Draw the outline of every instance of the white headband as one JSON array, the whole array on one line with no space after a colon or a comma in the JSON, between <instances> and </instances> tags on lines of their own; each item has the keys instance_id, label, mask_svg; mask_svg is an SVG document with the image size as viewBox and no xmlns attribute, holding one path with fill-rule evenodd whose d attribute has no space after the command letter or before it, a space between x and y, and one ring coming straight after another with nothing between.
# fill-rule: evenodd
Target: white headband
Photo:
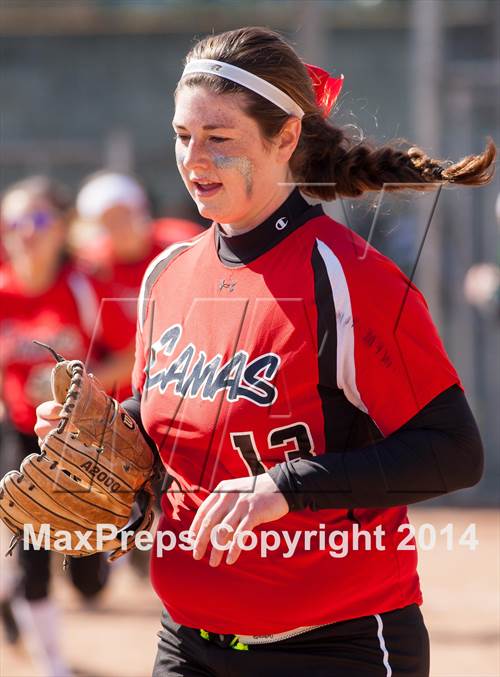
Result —
<instances>
[{"instance_id":1,"label":"white headband","mask_svg":"<svg viewBox=\"0 0 500 677\"><path fill-rule=\"evenodd\" d=\"M293 99L284 92L272 84L261 78L241 68L220 61L208 59L202 59L189 62L185 67L181 77L194 73L206 73L219 76L226 79L237 83L255 92L270 101L290 115L297 116L300 120L304 116L304 112Z\"/></svg>"}]
</instances>

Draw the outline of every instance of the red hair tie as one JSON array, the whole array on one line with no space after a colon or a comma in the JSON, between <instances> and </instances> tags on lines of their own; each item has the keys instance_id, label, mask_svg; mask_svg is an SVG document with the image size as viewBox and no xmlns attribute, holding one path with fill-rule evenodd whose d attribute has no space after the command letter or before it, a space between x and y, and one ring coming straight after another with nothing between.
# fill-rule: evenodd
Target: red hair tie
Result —
<instances>
[{"instance_id":1,"label":"red hair tie","mask_svg":"<svg viewBox=\"0 0 500 677\"><path fill-rule=\"evenodd\" d=\"M335 102L343 86L344 76L342 75L338 78L331 77L328 72L321 68L310 64L304 64L307 70L313 85L316 101L319 107L323 112L323 117L328 117Z\"/></svg>"}]
</instances>

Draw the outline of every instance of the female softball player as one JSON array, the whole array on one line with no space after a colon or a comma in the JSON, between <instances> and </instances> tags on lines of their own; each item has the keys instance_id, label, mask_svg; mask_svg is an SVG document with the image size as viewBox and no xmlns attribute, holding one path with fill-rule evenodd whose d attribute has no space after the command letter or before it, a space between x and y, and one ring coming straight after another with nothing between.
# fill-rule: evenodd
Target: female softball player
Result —
<instances>
[{"instance_id":1,"label":"female softball player","mask_svg":"<svg viewBox=\"0 0 500 677\"><path fill-rule=\"evenodd\" d=\"M43 341L65 356L80 357L87 354L90 348L95 369L111 391L130 368L129 345L134 336L123 327L125 316L114 303L106 305L97 324L101 297L111 296L102 286L74 268L65 251L65 242L72 202L64 187L43 176L34 176L10 185L0 198L0 231L6 252L6 261L0 272L0 399L5 406L0 453L0 474L18 467L23 458L39 451L37 436L33 434L36 407L51 395L49 374L55 362L49 352L32 343L34 338ZM50 574L50 554L48 550L21 549L17 550L20 567L20 579L11 603L15 618L42 666L44 674L63 677L70 673L59 652L55 608L49 596ZM102 554L91 557L72 560L70 570L72 581L85 599L93 599L104 588L109 570Z\"/></svg>"},{"instance_id":2,"label":"female softball player","mask_svg":"<svg viewBox=\"0 0 500 677\"><path fill-rule=\"evenodd\" d=\"M176 158L181 176L201 215L214 221L207 233L170 247L153 261L145 275L139 300L136 362L133 374L134 399L126 404L157 446L167 472L162 516L152 557L152 583L165 606L154 677L302 676L355 677L391 675L424 676L429 672L428 635L418 606L422 603L413 540L408 538L406 505L475 484L482 475L482 443L457 373L447 356L420 292L390 260L304 199L303 194L323 201L379 189L387 182L482 185L490 179L496 149L491 143L483 154L444 165L415 148L407 151L352 142L326 118L342 83L316 67L307 67L278 33L262 28L243 28L203 39L190 50L175 95ZM39 411L38 434L47 430L51 411L49 402Z\"/></svg>"}]
</instances>

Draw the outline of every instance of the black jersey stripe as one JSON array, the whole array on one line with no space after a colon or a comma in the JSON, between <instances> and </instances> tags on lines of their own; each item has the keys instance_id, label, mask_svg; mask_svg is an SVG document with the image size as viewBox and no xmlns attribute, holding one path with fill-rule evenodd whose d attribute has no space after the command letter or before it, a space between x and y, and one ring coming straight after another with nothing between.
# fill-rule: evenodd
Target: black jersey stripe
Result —
<instances>
[{"instance_id":1,"label":"black jersey stripe","mask_svg":"<svg viewBox=\"0 0 500 677\"><path fill-rule=\"evenodd\" d=\"M317 390L321 400L324 425L325 446L326 452L341 452L370 444L382 437L369 415L350 402L342 389L338 387L337 370L337 352L339 336L337 332L336 311L335 301L325 261L319 250L317 241L313 248L311 257L314 279L315 300L317 312L318 378Z\"/></svg>"},{"instance_id":2,"label":"black jersey stripe","mask_svg":"<svg viewBox=\"0 0 500 677\"><path fill-rule=\"evenodd\" d=\"M317 312L318 380L317 388L321 401L324 425L325 447L328 451L335 449L335 412L334 402L340 392L336 384L336 363L337 345L336 316L333 295L325 263L319 252L317 243L315 243L311 254L311 264L313 269L315 301Z\"/></svg>"}]
</instances>

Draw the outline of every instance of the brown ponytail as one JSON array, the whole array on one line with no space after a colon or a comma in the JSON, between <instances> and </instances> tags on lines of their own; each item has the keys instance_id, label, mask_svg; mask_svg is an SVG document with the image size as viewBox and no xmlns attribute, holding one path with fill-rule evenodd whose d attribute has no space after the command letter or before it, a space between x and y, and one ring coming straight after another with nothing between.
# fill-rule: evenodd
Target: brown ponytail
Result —
<instances>
[{"instance_id":1,"label":"brown ponytail","mask_svg":"<svg viewBox=\"0 0 500 677\"><path fill-rule=\"evenodd\" d=\"M336 184L323 186L315 185L301 187L303 192L328 201L340 196L357 197L367 191L379 190L386 184L386 190L394 191L409 188L419 189L419 185L406 185L441 182L475 186L487 184L493 176L496 151L494 144L490 139L482 155L470 155L455 164L428 157L420 148L413 146L406 150L387 145L377 147L365 141L361 143L351 141L341 129L324 120L320 114L304 118L302 132L299 144L290 162L292 173L297 183L312 184L322 182Z\"/></svg>"},{"instance_id":2,"label":"brown ponytail","mask_svg":"<svg viewBox=\"0 0 500 677\"><path fill-rule=\"evenodd\" d=\"M331 200L340 196L357 197L368 191L380 190L385 184L422 184L439 182L473 186L485 185L493 178L496 147L491 139L481 155L470 155L455 163L430 158L419 147L400 148L390 145L376 146L366 142L353 141L339 128L324 119L316 103L311 82L305 67L292 48L279 34L266 28L246 27L205 38L196 44L186 57L186 63L195 59L215 59L243 68L270 82L291 96L305 112L302 122L302 131L298 145L290 161L292 175L305 194L324 200ZM257 121L264 139L270 140L277 135L287 118L287 114L269 101L231 81L209 74L192 74L183 79L177 87L203 85L218 94L240 93L246 97L245 113ZM386 191L420 187L416 185L388 185Z\"/></svg>"}]
</instances>

